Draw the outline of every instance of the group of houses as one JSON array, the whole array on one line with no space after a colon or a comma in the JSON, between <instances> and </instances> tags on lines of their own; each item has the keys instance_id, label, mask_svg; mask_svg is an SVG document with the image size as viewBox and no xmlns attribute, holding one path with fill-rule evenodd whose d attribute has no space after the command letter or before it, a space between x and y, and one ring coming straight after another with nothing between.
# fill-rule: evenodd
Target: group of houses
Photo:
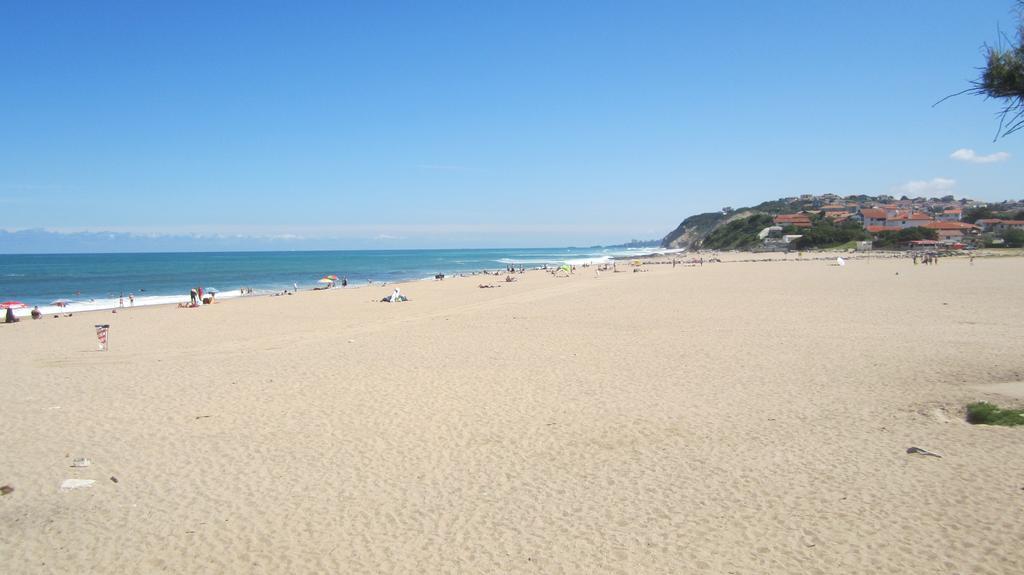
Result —
<instances>
[{"instance_id":1,"label":"group of houses","mask_svg":"<svg viewBox=\"0 0 1024 575\"><path fill-rule=\"evenodd\" d=\"M981 219L972 224L961 221L964 209L950 202L939 204L906 199L866 207L855 201L844 201L834 196L811 196L805 199L814 201L813 213L820 213L835 223L852 221L858 223L873 236L886 232L897 232L909 228L920 227L936 231L937 240L916 240L911 247L954 246L970 243L982 234L1003 232L1009 229L1024 229L1024 220L992 219ZM806 210L793 213L774 216L774 225L782 228L790 226L800 229L812 228L812 211ZM792 239L800 236L785 236ZM833 200L826 204L823 200Z\"/></svg>"}]
</instances>

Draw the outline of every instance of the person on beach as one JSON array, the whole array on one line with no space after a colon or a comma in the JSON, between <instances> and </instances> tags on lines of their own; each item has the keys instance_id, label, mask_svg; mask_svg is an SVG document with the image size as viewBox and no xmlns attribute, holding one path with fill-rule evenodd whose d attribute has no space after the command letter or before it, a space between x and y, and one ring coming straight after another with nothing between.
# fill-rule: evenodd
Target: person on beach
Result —
<instances>
[{"instance_id":1,"label":"person on beach","mask_svg":"<svg viewBox=\"0 0 1024 575\"><path fill-rule=\"evenodd\" d=\"M197 298L198 294L196 289L194 288L193 287L190 291L190 299L192 307L197 305Z\"/></svg>"},{"instance_id":2,"label":"person on beach","mask_svg":"<svg viewBox=\"0 0 1024 575\"><path fill-rule=\"evenodd\" d=\"M36 320L41 318L41 311L40 311L38 306L35 306L31 312L31 316L33 320Z\"/></svg>"},{"instance_id":3,"label":"person on beach","mask_svg":"<svg viewBox=\"0 0 1024 575\"><path fill-rule=\"evenodd\" d=\"M132 308L134 305L134 295L135 294L131 293L129 295L129 304Z\"/></svg>"},{"instance_id":4,"label":"person on beach","mask_svg":"<svg viewBox=\"0 0 1024 575\"><path fill-rule=\"evenodd\" d=\"M13 308L8 307L6 311L5 323L15 323L21 320L16 317L14 313Z\"/></svg>"}]
</instances>

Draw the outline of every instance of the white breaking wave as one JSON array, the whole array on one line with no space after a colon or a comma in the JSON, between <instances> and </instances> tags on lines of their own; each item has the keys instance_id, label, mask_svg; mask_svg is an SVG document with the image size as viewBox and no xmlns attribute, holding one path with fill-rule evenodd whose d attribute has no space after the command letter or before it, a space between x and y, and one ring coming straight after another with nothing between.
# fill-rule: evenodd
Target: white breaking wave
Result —
<instances>
[{"instance_id":1,"label":"white breaking wave","mask_svg":"<svg viewBox=\"0 0 1024 575\"><path fill-rule=\"evenodd\" d=\"M574 257L560 258L559 257L533 258L503 258L493 261L505 265L520 265L530 267L540 267L546 265L550 266L555 265L575 265L608 263L612 261L613 257L609 255L586 255L574 254Z\"/></svg>"},{"instance_id":2,"label":"white breaking wave","mask_svg":"<svg viewBox=\"0 0 1024 575\"><path fill-rule=\"evenodd\" d=\"M39 306L40 312L44 315L52 315L93 311L160 305L175 305L189 302L191 297L187 294L182 295L160 296L136 296L133 306L129 297L123 297L123 307L121 298L101 298L79 301L73 301L62 307L54 305ZM239 289L225 292L217 292L216 298L220 300L240 297L242 295ZM22 308L15 310L15 315L19 317L30 317L32 308Z\"/></svg>"}]
</instances>

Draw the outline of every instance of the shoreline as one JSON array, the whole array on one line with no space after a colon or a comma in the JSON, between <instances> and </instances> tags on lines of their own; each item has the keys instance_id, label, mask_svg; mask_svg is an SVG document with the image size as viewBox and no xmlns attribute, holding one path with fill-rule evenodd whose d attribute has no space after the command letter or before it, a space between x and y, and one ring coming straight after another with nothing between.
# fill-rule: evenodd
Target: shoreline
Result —
<instances>
[{"instance_id":1,"label":"shoreline","mask_svg":"<svg viewBox=\"0 0 1024 575\"><path fill-rule=\"evenodd\" d=\"M242 285L262 295L291 291L297 282L305 291L317 285L309 280L321 277L308 269L344 269L351 286L366 285L366 281L383 282L429 280L439 273L451 276L504 268L511 264L539 269L543 265L598 263L609 261L617 254L633 253L633 249L596 251L580 248L532 248L526 249L457 250L405 250L378 252L356 251L303 252L298 256L326 256L315 261L291 260L292 252L215 252L195 254L54 254L13 256L22 260L1 278L0 290L8 294L3 299L21 301L50 315L64 311L50 301L64 298L71 302L70 313L120 308L119 299L130 305L129 296L134 294L137 306L187 302L189 285L228 287ZM70 279L44 270L70 269L78 273ZM111 289L102 285L107 281L95 275L97 270L110 276ZM220 292L222 297L238 296L239 288ZM154 277L154 270L175 269L170 277L161 273ZM660 252L661 248L649 248L641 253ZM29 310L20 310L17 315L28 317ZM227 273L208 273L218 269L231 270ZM32 261L37 257L58 261ZM228 268L221 260L229 258Z\"/></svg>"},{"instance_id":2,"label":"shoreline","mask_svg":"<svg viewBox=\"0 0 1024 575\"><path fill-rule=\"evenodd\" d=\"M720 263L815 262L835 261L836 256L849 260L872 260L905 259L912 257L912 252L902 251L875 251L855 252L823 250L808 250L799 255L793 252L699 251L678 250L667 253L656 253L633 256L617 256L599 264L615 262L627 265L634 260L639 260L644 265L671 265L675 259L680 266L696 265L695 259L704 257L707 264ZM54 306L39 306L43 319L58 319L69 315L153 307L175 307L190 300L188 294L177 295L161 294L136 297L136 305L119 306L116 298L105 298L104 302L88 307L77 306L62 308ZM321 292L339 290L351 290L394 285L416 285L421 282L435 282L437 278L423 277L371 283L351 283L345 287L337 286L329 289L300 287L299 292ZM1020 250L1005 250L987 249L968 252L956 252L942 256L942 259L973 257L981 258L1006 257L1024 257ZM291 290L281 291L259 290L251 294L242 294L235 290L217 293L218 304L233 300L260 297L272 297L290 294ZM486 270L472 272L458 272L445 276L446 280L492 274ZM21 320L30 319L31 307L15 309L15 315ZM596 264L580 265L575 266L580 272L591 268ZM542 272L547 270L540 267L526 268L527 272ZM500 278L505 273L497 270Z\"/></svg>"}]
</instances>

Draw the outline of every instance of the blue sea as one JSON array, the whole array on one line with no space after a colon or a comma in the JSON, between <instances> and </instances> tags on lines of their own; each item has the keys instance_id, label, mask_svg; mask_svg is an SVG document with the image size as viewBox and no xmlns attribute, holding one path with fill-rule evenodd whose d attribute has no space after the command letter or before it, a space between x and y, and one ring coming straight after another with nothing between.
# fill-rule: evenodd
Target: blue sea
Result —
<instances>
[{"instance_id":1,"label":"blue sea","mask_svg":"<svg viewBox=\"0 0 1024 575\"><path fill-rule=\"evenodd\" d=\"M608 262L613 258L655 253L657 249L569 248L532 248L528 249L482 249L330 251L84 254L0 255L0 301L16 300L39 308L45 313L118 308L122 295L127 306L132 295L135 305L153 305L188 301L190 288L201 286L218 292L218 298L239 297L242 288L251 288L256 295L291 290L295 284L302 290L317 287L319 278L332 274L348 280L350 287L366 286L371 281L375 283L427 279L438 273L450 275L503 270L509 265L530 268L558 265ZM72 301L60 310L51 303L63 299ZM23 308L18 313L23 316L29 311Z\"/></svg>"}]
</instances>

